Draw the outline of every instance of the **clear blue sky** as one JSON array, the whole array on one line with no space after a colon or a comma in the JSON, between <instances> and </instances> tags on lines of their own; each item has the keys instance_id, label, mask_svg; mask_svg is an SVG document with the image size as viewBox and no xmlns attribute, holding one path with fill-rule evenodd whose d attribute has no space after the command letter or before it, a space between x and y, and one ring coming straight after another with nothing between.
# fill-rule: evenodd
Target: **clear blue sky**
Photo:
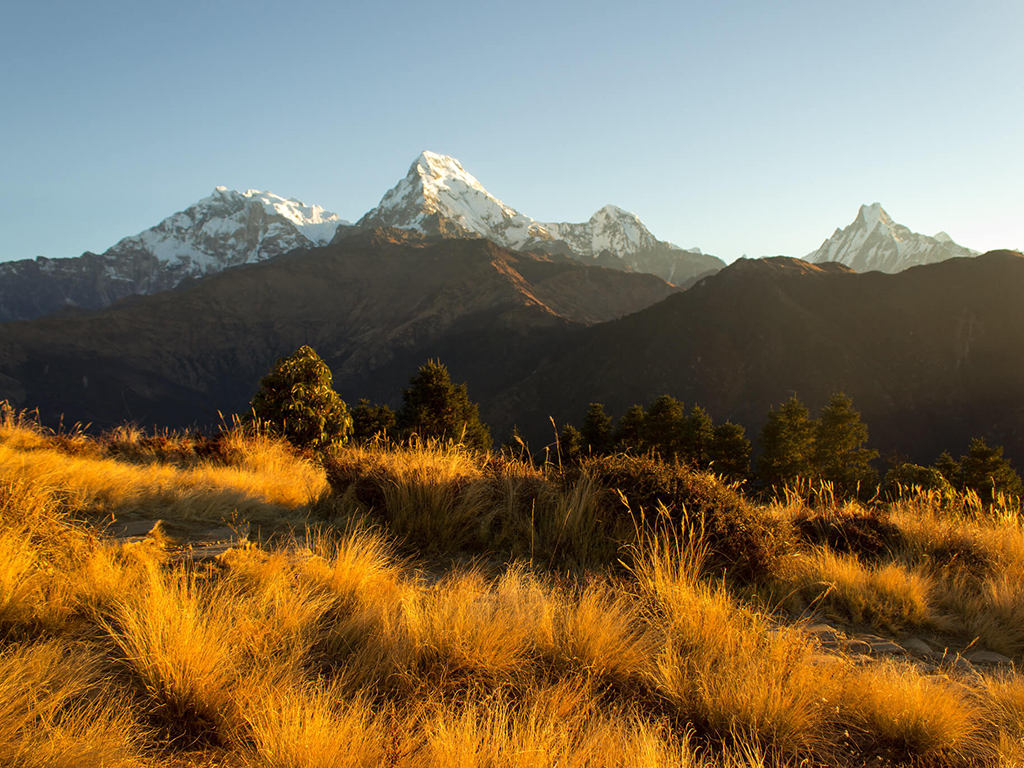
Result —
<instances>
[{"instance_id":1,"label":"clear blue sky","mask_svg":"<svg viewBox=\"0 0 1024 768\"><path fill-rule=\"evenodd\" d=\"M1024 3L1020 0L839 2L550 2L318 3L292 2L54 2L6 3L0 35L0 260L100 251L208 194L216 186L263 189L323 206L353 221L373 206L424 148L454 156L497 197L538 220L582 221L607 202L636 212L658 237L731 259L743 255L804 255L853 219L860 204L879 201L897 221L928 235L944 228L956 241L974 248L1024 247Z\"/></svg>"}]
</instances>

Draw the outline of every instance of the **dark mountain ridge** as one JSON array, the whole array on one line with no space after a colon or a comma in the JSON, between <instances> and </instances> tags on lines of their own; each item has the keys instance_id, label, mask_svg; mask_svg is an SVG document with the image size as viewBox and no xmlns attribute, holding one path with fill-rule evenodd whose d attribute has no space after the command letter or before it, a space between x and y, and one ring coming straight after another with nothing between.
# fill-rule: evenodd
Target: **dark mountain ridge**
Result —
<instances>
[{"instance_id":1,"label":"dark mountain ridge","mask_svg":"<svg viewBox=\"0 0 1024 768\"><path fill-rule=\"evenodd\" d=\"M834 392L846 391L869 425L872 445L885 452L898 451L920 461L932 461L941 450L963 451L971 437L982 436L1004 446L1017 466L1024 465L1024 286L1024 257L1014 251L996 251L977 257L912 268L896 275L857 273L839 264L813 265L787 257L740 261L691 288L641 312L581 332L568 349L501 394L490 406L493 413L514 414L520 425L543 423L549 414L561 421L580 421L588 402L604 402L612 413L620 414L633 403L647 403L664 393L707 408L717 420L731 419L748 427L748 436L755 437L769 410L795 393L816 413ZM530 437L549 440L542 428Z\"/></svg>"},{"instance_id":2,"label":"dark mountain ridge","mask_svg":"<svg viewBox=\"0 0 1024 768\"><path fill-rule=\"evenodd\" d=\"M312 345L333 368L336 388L346 398L395 398L411 373L428 357L443 355L455 374L473 380L476 397L489 396L535 366L556 340L590 325L644 308L678 290L657 277L584 266L574 261L514 253L485 240L434 240L399 230L375 230L323 248L294 252L261 263L237 267L152 296L132 297L98 312L65 312L32 321L0 324L0 395L23 407L39 407L43 419L88 422L101 429L126 420L171 427L217 422L217 414L245 411L258 382L277 359L304 344Z\"/></svg>"}]
</instances>

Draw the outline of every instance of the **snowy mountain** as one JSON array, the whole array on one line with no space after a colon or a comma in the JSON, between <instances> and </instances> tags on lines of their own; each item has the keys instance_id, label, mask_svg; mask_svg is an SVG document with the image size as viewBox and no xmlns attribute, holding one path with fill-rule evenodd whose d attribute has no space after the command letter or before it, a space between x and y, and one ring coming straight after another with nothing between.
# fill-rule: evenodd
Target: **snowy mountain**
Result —
<instances>
[{"instance_id":1,"label":"snowy mountain","mask_svg":"<svg viewBox=\"0 0 1024 768\"><path fill-rule=\"evenodd\" d=\"M101 254L86 253L77 258L24 260L0 263L0 320L30 319L69 306L91 309L103 307L129 295L148 294L173 288L185 279L201 277L238 265L262 261L300 248L309 248L326 244L346 222L318 206L308 206L295 199L285 199L267 191L249 190L243 193L218 187L212 194L137 235L125 238Z\"/></svg>"},{"instance_id":2,"label":"snowy mountain","mask_svg":"<svg viewBox=\"0 0 1024 768\"><path fill-rule=\"evenodd\" d=\"M626 270L656 274L671 282L681 283L724 267L724 262L697 249L687 250L655 238L636 215L612 205L599 209L587 223L541 223L517 211L492 195L453 158L424 151L412 164L405 178L385 194L380 203L357 222L363 228L382 226L410 229L433 235L484 237L508 248L563 253L581 261Z\"/></svg>"},{"instance_id":3,"label":"snowy mountain","mask_svg":"<svg viewBox=\"0 0 1024 768\"><path fill-rule=\"evenodd\" d=\"M917 265L936 263L950 258L977 256L978 252L959 245L943 231L931 237L914 232L892 220L878 202L871 205L862 205L854 222L842 230L837 228L831 238L825 240L820 248L804 258L811 263L839 262L859 272L876 271L895 273Z\"/></svg>"},{"instance_id":4,"label":"snowy mountain","mask_svg":"<svg viewBox=\"0 0 1024 768\"><path fill-rule=\"evenodd\" d=\"M379 205L353 225L318 206L256 190L237 192L218 186L211 195L138 234L123 239L102 253L59 259L39 258L0 263L0 321L30 319L68 307L98 309L130 295L145 295L177 287L184 279L205 277L234 266L258 262L296 250L322 246L359 231L377 227L392 227L448 237L483 237L511 249L563 254L585 263L655 275L681 286L725 267L718 258L656 239L635 215L612 205L600 209L586 224L542 223L522 214L491 195L456 159L424 151L414 162L405 178L385 194Z\"/></svg>"},{"instance_id":5,"label":"snowy mountain","mask_svg":"<svg viewBox=\"0 0 1024 768\"><path fill-rule=\"evenodd\" d=\"M210 196L165 219L157 225L135 236L124 238L104 253L104 257L116 258L136 254L152 256L160 263L194 276L220 271L225 268L264 260L296 249L320 246L330 242L339 226L350 224L317 205L309 206L295 199L285 199L269 192L250 190L242 193L220 186Z\"/></svg>"}]
</instances>

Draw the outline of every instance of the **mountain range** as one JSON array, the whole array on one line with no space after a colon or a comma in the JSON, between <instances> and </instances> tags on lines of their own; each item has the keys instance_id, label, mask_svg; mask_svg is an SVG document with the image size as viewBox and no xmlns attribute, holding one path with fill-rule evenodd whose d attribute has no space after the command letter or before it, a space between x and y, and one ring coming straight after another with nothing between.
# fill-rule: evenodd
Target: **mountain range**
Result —
<instances>
[{"instance_id":1,"label":"mountain range","mask_svg":"<svg viewBox=\"0 0 1024 768\"><path fill-rule=\"evenodd\" d=\"M870 427L874 447L929 462L942 450L959 451L976 435L1001 445L1018 465L1024 463L1024 405L1018 396L1024 376L1024 257L1009 250L978 255L941 234L927 238L895 223L878 204L861 207L855 220L805 258L740 259L732 264L656 239L634 214L608 205L583 224L545 223L527 217L494 197L453 158L424 152L376 207L353 224L326 210L265 192L216 189L212 195L98 255L0 264L0 318L24 321L0 323L0 397L19 407L38 408L44 423L81 421L103 429L127 420L151 426L184 427L215 424L219 414L244 412L259 380L279 358L309 343L332 367L336 389L350 402L362 397L395 405L408 376L428 358L440 358L469 389L500 441L514 427L537 445L551 439L550 419L578 422L588 402L604 402L613 415L665 393L707 408L715 420L732 419L756 433L771 408L795 393L815 410L838 390L850 394Z\"/></svg>"},{"instance_id":2,"label":"mountain range","mask_svg":"<svg viewBox=\"0 0 1024 768\"><path fill-rule=\"evenodd\" d=\"M657 275L672 283L686 285L725 266L722 261L697 249L686 250L655 238L635 215L613 205L602 208L586 223L538 223L495 198L453 158L424 151L412 164L406 176L354 225L319 207L257 190L235 192L219 186L212 194L140 234L123 239L103 253L63 259L38 258L0 263L0 320L28 320L69 306L96 310L131 295L148 295L173 288L185 279L205 277L235 266L260 262L295 250L319 246L379 227L390 227L443 237L481 237L511 249L564 255L585 263Z\"/></svg>"},{"instance_id":3,"label":"mountain range","mask_svg":"<svg viewBox=\"0 0 1024 768\"><path fill-rule=\"evenodd\" d=\"M260 262L292 251L319 246L379 227L398 228L440 237L481 237L513 250L565 255L586 264L652 274L685 288L725 267L723 261L696 248L684 249L655 237L636 215L613 205L604 206L584 223L542 222L528 217L493 196L453 158L425 151L412 163L406 176L384 195L379 204L353 224L318 206L256 190L237 192L219 186L212 194L137 235L126 237L101 254L87 253L75 258L38 258L0 263L0 321L33 319L69 306L95 310L132 295L148 295L173 288L185 280L202 278L239 265ZM944 232L928 238L895 223L878 203L862 207L852 225L837 231L806 259L814 263L837 261L860 271L896 272L914 266L977 253L954 243Z\"/></svg>"},{"instance_id":4,"label":"mountain range","mask_svg":"<svg viewBox=\"0 0 1024 768\"><path fill-rule=\"evenodd\" d=\"M743 423L754 437L771 408L796 393L815 411L836 391L848 393L870 427L873 447L930 463L941 450L962 451L974 435L1000 445L1018 466L1024 463L1024 333L1024 255L1006 251L912 268L898 274L858 273L836 262L817 265L792 258L742 259L684 291L655 276L589 265L564 255L513 251L483 238L439 238L397 228L375 228L334 238L334 242L184 282L174 290L124 301L98 311L68 310L29 322L0 323L0 396L20 407L38 407L45 423L77 420L101 429L126 421L172 428L216 423L218 413L244 413L260 379L278 358L308 343L331 365L337 390L349 403L363 397L395 406L410 374L427 359L439 357L468 389L500 441L515 426L535 446L551 441L550 420L579 422L588 402L604 402L613 416L665 393L706 408L715 419Z\"/></svg>"}]
</instances>

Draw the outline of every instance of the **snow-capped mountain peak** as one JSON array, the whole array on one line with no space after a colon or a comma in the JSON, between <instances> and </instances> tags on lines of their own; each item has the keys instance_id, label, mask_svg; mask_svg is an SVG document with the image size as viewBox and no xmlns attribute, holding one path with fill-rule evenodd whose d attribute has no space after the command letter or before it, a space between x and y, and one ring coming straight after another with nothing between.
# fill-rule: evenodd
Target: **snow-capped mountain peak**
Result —
<instances>
[{"instance_id":1,"label":"snow-capped mountain peak","mask_svg":"<svg viewBox=\"0 0 1024 768\"><path fill-rule=\"evenodd\" d=\"M437 234L445 220L452 222L467 234L475 234L512 248L521 248L531 241L549 239L549 235L532 219L521 214L492 195L453 158L424 150L412 164L405 178L385 194L380 203L357 222L361 226L386 226L417 230L430 234Z\"/></svg>"},{"instance_id":2,"label":"snow-capped mountain peak","mask_svg":"<svg viewBox=\"0 0 1024 768\"><path fill-rule=\"evenodd\" d=\"M196 276L218 271L229 266L263 260L298 248L322 245L330 241L339 227L349 223L319 206L307 205L296 199L286 199L274 193L251 189L241 193L219 185L210 195L137 235L122 239L102 255L115 259L126 254L147 255L164 264L179 265L184 273Z\"/></svg>"},{"instance_id":3,"label":"snow-capped mountain peak","mask_svg":"<svg viewBox=\"0 0 1024 768\"><path fill-rule=\"evenodd\" d=\"M569 255L581 260L600 260L601 265L657 274L667 279L689 280L696 275L725 266L718 258L702 255L698 249L684 251L677 246L656 239L636 215L614 205L605 205L585 223L549 223L539 222L519 212L494 196L454 158L425 151L412 163L407 176L385 194L378 206L358 221L362 227L385 226L417 230L429 234L455 234L484 237L512 249L568 250Z\"/></svg>"},{"instance_id":4,"label":"snow-capped mountain peak","mask_svg":"<svg viewBox=\"0 0 1024 768\"><path fill-rule=\"evenodd\" d=\"M955 257L975 256L977 252L959 245L943 232L931 237L914 232L893 220L878 202L868 205L862 205L854 221L844 229L837 229L829 239L825 240L820 248L804 258L812 263L839 262L860 272L876 270L889 273L898 272L913 266L941 261Z\"/></svg>"}]
</instances>

